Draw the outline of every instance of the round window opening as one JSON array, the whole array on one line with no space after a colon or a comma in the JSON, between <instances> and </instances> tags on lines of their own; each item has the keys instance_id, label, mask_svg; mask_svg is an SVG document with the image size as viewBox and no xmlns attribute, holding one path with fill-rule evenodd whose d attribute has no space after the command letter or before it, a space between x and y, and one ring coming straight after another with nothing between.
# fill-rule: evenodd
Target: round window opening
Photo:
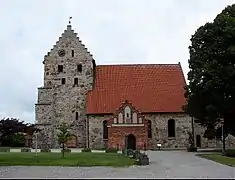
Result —
<instances>
[{"instance_id":1,"label":"round window opening","mask_svg":"<svg viewBox=\"0 0 235 180\"><path fill-rule=\"evenodd\" d=\"M61 57L65 56L66 53L65 50L59 50L58 53L59 56Z\"/></svg>"}]
</instances>

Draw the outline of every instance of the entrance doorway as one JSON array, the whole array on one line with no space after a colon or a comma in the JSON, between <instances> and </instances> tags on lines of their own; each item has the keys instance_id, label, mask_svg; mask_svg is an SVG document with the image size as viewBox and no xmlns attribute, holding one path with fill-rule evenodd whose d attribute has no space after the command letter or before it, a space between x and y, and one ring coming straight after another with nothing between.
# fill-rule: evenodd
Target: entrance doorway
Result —
<instances>
[{"instance_id":1,"label":"entrance doorway","mask_svg":"<svg viewBox=\"0 0 235 180\"><path fill-rule=\"evenodd\" d=\"M201 137L202 136L198 135L196 137L196 147L200 147L201 149Z\"/></svg>"},{"instance_id":2,"label":"entrance doorway","mask_svg":"<svg viewBox=\"0 0 235 180\"><path fill-rule=\"evenodd\" d=\"M66 141L66 146L69 148L76 148L77 146L77 138L74 134L69 141L68 139L67 143Z\"/></svg>"},{"instance_id":3,"label":"entrance doorway","mask_svg":"<svg viewBox=\"0 0 235 180\"><path fill-rule=\"evenodd\" d=\"M127 149L130 149L135 150L136 148L136 139L134 135L132 134L131 134L127 136Z\"/></svg>"}]
</instances>

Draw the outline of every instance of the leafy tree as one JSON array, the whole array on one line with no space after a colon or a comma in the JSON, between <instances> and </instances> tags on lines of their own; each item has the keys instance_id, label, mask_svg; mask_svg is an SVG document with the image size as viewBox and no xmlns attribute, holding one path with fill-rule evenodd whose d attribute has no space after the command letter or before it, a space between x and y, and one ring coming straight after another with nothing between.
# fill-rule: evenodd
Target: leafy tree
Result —
<instances>
[{"instance_id":1,"label":"leafy tree","mask_svg":"<svg viewBox=\"0 0 235 180\"><path fill-rule=\"evenodd\" d=\"M26 143L25 139L25 135L21 133L17 133L7 136L7 138L2 142L2 146L18 147L24 147L25 145L25 141Z\"/></svg>"},{"instance_id":2,"label":"leafy tree","mask_svg":"<svg viewBox=\"0 0 235 180\"><path fill-rule=\"evenodd\" d=\"M24 132L25 126L24 122L20 122L18 119L12 118L6 118L8 119L4 119L0 120L0 142L6 141L8 137L16 133L20 132Z\"/></svg>"},{"instance_id":3,"label":"leafy tree","mask_svg":"<svg viewBox=\"0 0 235 180\"><path fill-rule=\"evenodd\" d=\"M70 131L69 130L71 127L67 124L64 122L60 124L58 129L59 131L57 135L59 143L60 144L62 144L62 157L64 157L65 147L65 143L72 138L72 135Z\"/></svg>"},{"instance_id":4,"label":"leafy tree","mask_svg":"<svg viewBox=\"0 0 235 180\"><path fill-rule=\"evenodd\" d=\"M1 145L10 146L10 143L15 140L18 139L17 141L20 141L18 140L22 141L22 133L28 134L31 135L37 130L40 130L36 128L35 125L27 123L24 123L24 121L19 121L19 119L13 118L5 118L1 120L0 121L0 143ZM19 134L21 134L21 138L20 136ZM21 144L23 142L19 143ZM16 142L18 143L20 142Z\"/></svg>"},{"instance_id":5,"label":"leafy tree","mask_svg":"<svg viewBox=\"0 0 235 180\"><path fill-rule=\"evenodd\" d=\"M24 132L25 133L32 136L35 132L39 132L41 130L38 128L36 128L35 124L30 124L28 123L25 125Z\"/></svg>"},{"instance_id":6,"label":"leafy tree","mask_svg":"<svg viewBox=\"0 0 235 180\"><path fill-rule=\"evenodd\" d=\"M199 28L197 30L191 39L191 44L189 48L190 55L189 64L190 70L188 74L189 85L186 88L185 96L187 100L187 104L184 108L186 112L197 119L197 123L207 128L205 135L209 139L217 137L220 139L221 129L215 129L220 125L222 120L224 120L224 127L225 131L224 135L232 134L234 137L235 133L235 120L234 122L235 114L235 5L232 5L225 8L221 13L217 15L213 22L207 23Z\"/></svg>"}]
</instances>

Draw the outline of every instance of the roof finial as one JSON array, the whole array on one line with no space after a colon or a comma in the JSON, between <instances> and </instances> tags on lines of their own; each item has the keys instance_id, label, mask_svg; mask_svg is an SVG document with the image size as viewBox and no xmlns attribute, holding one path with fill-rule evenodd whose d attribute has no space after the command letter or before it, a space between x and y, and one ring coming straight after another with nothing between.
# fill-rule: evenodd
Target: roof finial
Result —
<instances>
[{"instance_id":1,"label":"roof finial","mask_svg":"<svg viewBox=\"0 0 235 180\"><path fill-rule=\"evenodd\" d=\"M71 22L72 17L69 17L69 24L70 26Z\"/></svg>"}]
</instances>

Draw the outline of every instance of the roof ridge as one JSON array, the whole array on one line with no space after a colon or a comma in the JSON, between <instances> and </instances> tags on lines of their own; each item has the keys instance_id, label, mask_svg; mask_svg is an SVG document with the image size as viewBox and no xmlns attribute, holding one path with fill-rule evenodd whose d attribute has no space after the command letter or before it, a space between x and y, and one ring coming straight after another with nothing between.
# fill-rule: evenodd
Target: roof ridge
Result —
<instances>
[{"instance_id":1,"label":"roof ridge","mask_svg":"<svg viewBox=\"0 0 235 180\"><path fill-rule=\"evenodd\" d=\"M147 66L152 65L161 65L170 66L175 65L180 66L180 63L176 63L176 64L171 63L169 64L111 64L97 65L98 66L132 66L145 65L149 65Z\"/></svg>"}]
</instances>

